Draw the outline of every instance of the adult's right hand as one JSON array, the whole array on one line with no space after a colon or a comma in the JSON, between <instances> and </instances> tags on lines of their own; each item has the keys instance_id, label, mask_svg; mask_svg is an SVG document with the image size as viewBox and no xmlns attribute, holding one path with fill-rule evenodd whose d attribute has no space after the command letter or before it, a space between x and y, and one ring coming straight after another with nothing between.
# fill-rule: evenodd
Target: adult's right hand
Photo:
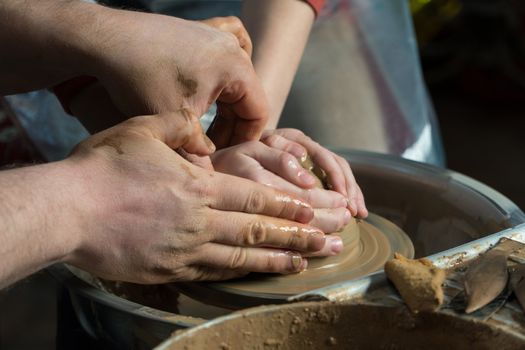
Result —
<instances>
[{"instance_id":1,"label":"adult's right hand","mask_svg":"<svg viewBox=\"0 0 525 350\"><path fill-rule=\"evenodd\" d=\"M140 283L159 283L171 281L214 280L236 277L251 272L297 273L306 267L306 260L300 255L326 251L324 233L305 224L313 218L312 207L293 196L244 179L203 169L186 161L173 150L182 147L192 153L206 154L210 151L200 134L195 131L196 118L186 118L188 115L172 113L137 117L95 135L79 145L65 163L76 176L82 190L77 205L78 221L73 227L79 227L80 237L77 248L64 260L104 278Z\"/></svg>"}]
</instances>

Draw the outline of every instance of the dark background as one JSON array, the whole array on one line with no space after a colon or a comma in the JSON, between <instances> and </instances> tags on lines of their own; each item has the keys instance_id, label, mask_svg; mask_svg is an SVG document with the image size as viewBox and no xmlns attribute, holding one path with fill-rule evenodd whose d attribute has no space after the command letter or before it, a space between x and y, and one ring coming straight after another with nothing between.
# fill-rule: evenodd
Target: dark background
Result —
<instances>
[{"instance_id":1,"label":"dark background","mask_svg":"<svg viewBox=\"0 0 525 350\"><path fill-rule=\"evenodd\" d=\"M485 183L499 191L525 209L525 8L522 0L439 0L429 1L411 0L412 7L425 76L439 120L449 168L468 175ZM39 349L54 348L56 304L56 284L46 273L39 273L0 292L0 349ZM25 139L23 133L8 118L5 110L0 109L0 165L6 166L16 163L39 161L38 154Z\"/></svg>"}]
</instances>

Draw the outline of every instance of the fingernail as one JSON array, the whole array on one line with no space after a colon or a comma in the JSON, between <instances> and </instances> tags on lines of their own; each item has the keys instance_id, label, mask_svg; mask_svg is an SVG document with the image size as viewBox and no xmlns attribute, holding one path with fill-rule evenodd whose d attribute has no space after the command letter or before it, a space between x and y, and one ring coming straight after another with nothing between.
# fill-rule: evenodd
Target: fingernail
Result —
<instances>
[{"instance_id":1,"label":"fingernail","mask_svg":"<svg viewBox=\"0 0 525 350\"><path fill-rule=\"evenodd\" d=\"M306 270L308 265L308 260L306 259L302 259L302 263L300 269L301 272Z\"/></svg>"},{"instance_id":2,"label":"fingernail","mask_svg":"<svg viewBox=\"0 0 525 350\"><path fill-rule=\"evenodd\" d=\"M303 260L301 256L297 254L293 254L291 257L292 267L293 271L301 271L301 269L303 265Z\"/></svg>"},{"instance_id":3,"label":"fingernail","mask_svg":"<svg viewBox=\"0 0 525 350\"><path fill-rule=\"evenodd\" d=\"M350 223L352 219L352 215L349 210L345 210L344 217L344 225L346 225Z\"/></svg>"},{"instance_id":4,"label":"fingernail","mask_svg":"<svg viewBox=\"0 0 525 350\"><path fill-rule=\"evenodd\" d=\"M334 254L338 254L342 251L343 247L343 243L341 238L337 236L331 236L330 239L331 248L331 252Z\"/></svg>"}]
</instances>

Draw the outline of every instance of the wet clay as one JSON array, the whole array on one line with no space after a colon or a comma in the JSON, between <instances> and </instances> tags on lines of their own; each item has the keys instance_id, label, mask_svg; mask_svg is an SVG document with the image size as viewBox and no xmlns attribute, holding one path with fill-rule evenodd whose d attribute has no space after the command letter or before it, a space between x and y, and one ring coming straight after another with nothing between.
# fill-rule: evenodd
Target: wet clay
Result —
<instances>
[{"instance_id":1,"label":"wet clay","mask_svg":"<svg viewBox=\"0 0 525 350\"><path fill-rule=\"evenodd\" d=\"M235 313L223 319L187 330L176 332L173 338L162 345L162 350L181 349L369 349L424 349L428 350L457 349L496 349L500 350L525 348L524 340L515 335L484 323L468 320L445 314L422 312L418 314L412 314L404 308L324 302L314 302L252 308Z\"/></svg>"},{"instance_id":2,"label":"wet clay","mask_svg":"<svg viewBox=\"0 0 525 350\"><path fill-rule=\"evenodd\" d=\"M310 172L314 177L316 181L316 187L321 188L329 189L332 187L328 180L327 176L324 170L312 161L312 159L307 155L298 160L302 167Z\"/></svg>"},{"instance_id":3,"label":"wet clay","mask_svg":"<svg viewBox=\"0 0 525 350\"><path fill-rule=\"evenodd\" d=\"M445 279L446 275L445 271L434 266L431 261L425 258L414 260L405 258L403 255L396 253L393 259L387 262L384 269L387 276L394 284L404 301L412 312L416 313L422 311L435 311L443 302L444 295L442 285Z\"/></svg>"}]
</instances>

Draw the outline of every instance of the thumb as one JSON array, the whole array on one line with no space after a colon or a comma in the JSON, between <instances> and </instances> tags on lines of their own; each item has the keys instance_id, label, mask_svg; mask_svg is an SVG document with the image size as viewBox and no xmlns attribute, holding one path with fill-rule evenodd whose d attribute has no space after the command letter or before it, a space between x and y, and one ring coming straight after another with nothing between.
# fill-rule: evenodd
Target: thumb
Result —
<instances>
[{"instance_id":1,"label":"thumb","mask_svg":"<svg viewBox=\"0 0 525 350\"><path fill-rule=\"evenodd\" d=\"M182 108L175 112L168 112L145 117L144 123L142 126L147 128L154 138L158 139L166 144L173 149L183 148L188 153L203 156L209 155L215 151L215 147L213 143L204 133L198 119L192 111L187 108Z\"/></svg>"}]
</instances>

